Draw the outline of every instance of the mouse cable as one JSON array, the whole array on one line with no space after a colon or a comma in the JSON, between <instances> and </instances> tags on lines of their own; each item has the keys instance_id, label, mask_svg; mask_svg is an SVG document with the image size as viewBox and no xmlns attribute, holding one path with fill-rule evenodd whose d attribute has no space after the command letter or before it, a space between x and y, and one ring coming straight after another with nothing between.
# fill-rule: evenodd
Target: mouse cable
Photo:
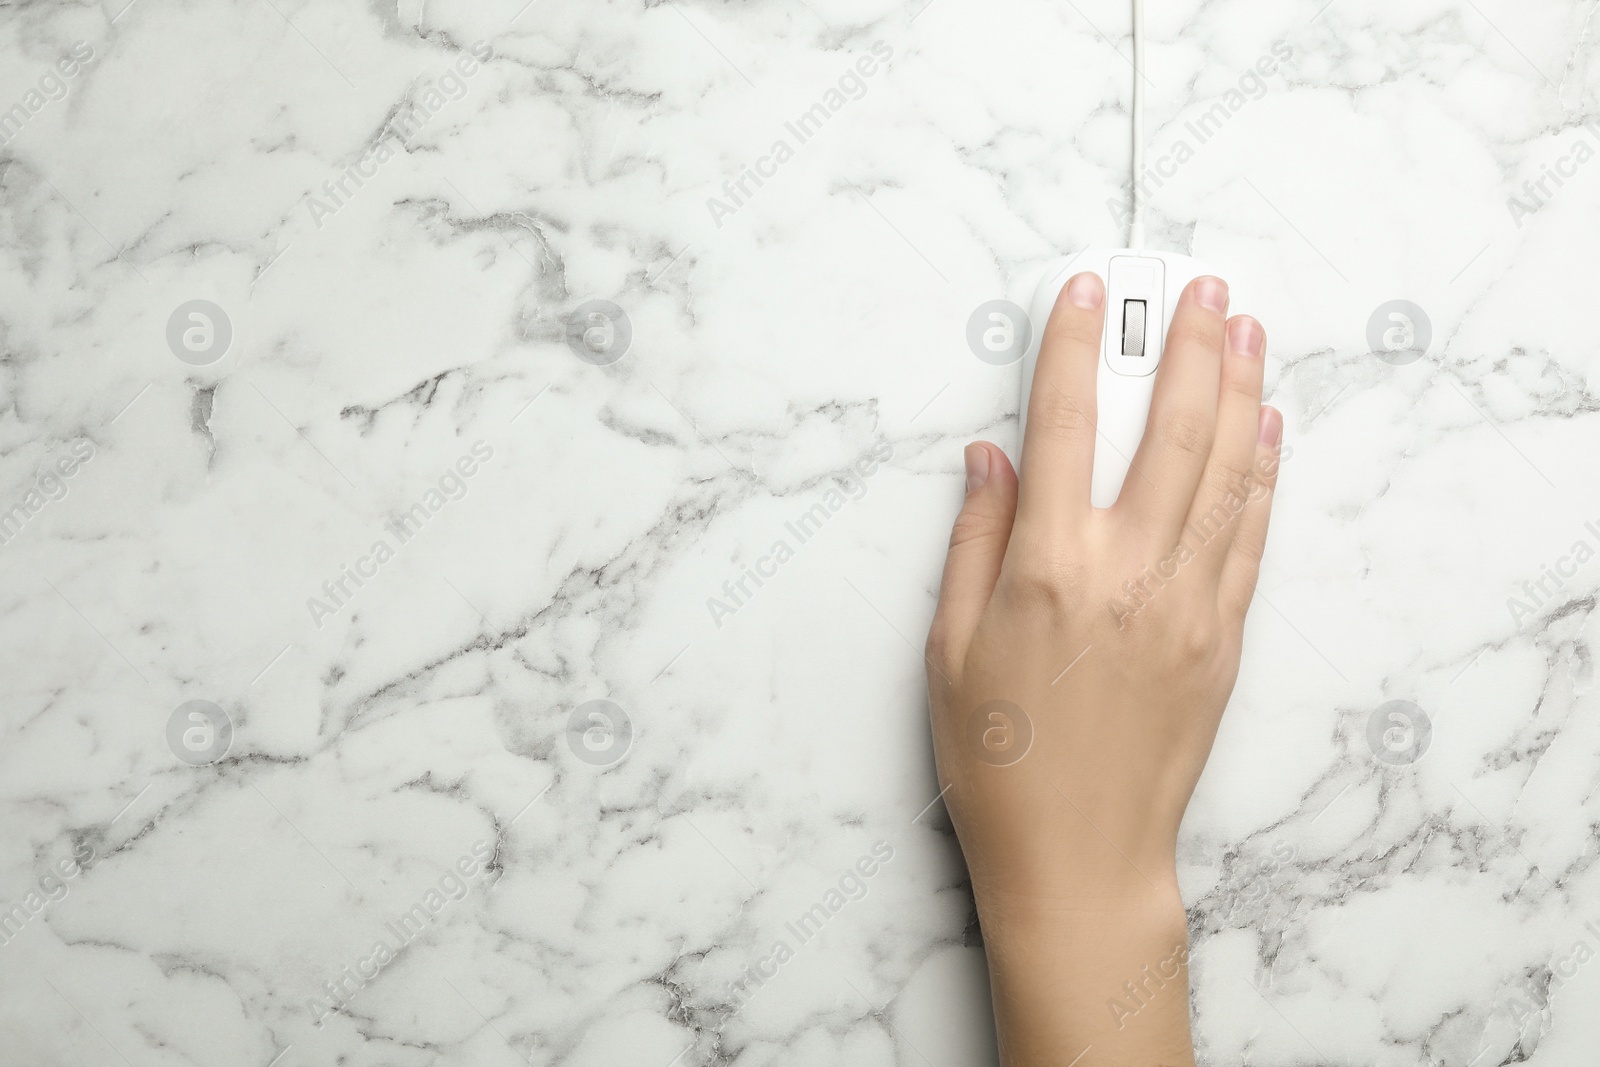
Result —
<instances>
[{"instance_id":1,"label":"mouse cable","mask_svg":"<svg viewBox=\"0 0 1600 1067\"><path fill-rule=\"evenodd\" d=\"M1131 185L1128 241L1130 249L1139 249L1144 243L1143 206L1140 188L1140 180L1144 165L1144 107L1143 0L1132 0L1132 43L1134 76L1132 93L1131 116L1132 149L1131 160L1132 178Z\"/></svg>"},{"instance_id":2,"label":"mouse cable","mask_svg":"<svg viewBox=\"0 0 1600 1067\"><path fill-rule=\"evenodd\" d=\"M1143 204L1140 189L1140 178L1144 164L1144 97L1143 0L1132 0L1132 44L1134 73L1131 110L1131 131L1132 137L1130 210L1128 239L1130 249L1140 248L1144 243Z\"/></svg>"}]
</instances>

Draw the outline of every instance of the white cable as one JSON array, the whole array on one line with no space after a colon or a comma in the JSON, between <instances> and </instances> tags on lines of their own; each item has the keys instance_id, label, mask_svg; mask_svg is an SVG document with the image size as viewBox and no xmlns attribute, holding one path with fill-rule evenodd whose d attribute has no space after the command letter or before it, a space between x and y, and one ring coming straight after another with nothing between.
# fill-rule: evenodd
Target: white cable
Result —
<instances>
[{"instance_id":1,"label":"white cable","mask_svg":"<svg viewBox=\"0 0 1600 1067\"><path fill-rule=\"evenodd\" d=\"M1128 241L1130 249L1138 249L1144 244L1143 205L1139 188L1144 165L1144 107L1143 0L1132 0L1132 43L1134 76L1131 111L1132 145L1131 162L1132 174Z\"/></svg>"}]
</instances>

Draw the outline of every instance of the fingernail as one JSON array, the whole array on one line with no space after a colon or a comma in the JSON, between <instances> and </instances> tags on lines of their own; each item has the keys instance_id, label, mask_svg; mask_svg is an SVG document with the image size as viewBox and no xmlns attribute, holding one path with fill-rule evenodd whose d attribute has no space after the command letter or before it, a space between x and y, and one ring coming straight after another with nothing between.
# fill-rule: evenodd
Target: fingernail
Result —
<instances>
[{"instance_id":1,"label":"fingernail","mask_svg":"<svg viewBox=\"0 0 1600 1067\"><path fill-rule=\"evenodd\" d=\"M1214 276L1204 276L1197 280L1195 288L1196 299L1201 306L1216 313L1225 314L1228 305L1229 293L1226 283Z\"/></svg>"},{"instance_id":2,"label":"fingernail","mask_svg":"<svg viewBox=\"0 0 1600 1067\"><path fill-rule=\"evenodd\" d=\"M1076 275L1068 282L1067 293L1070 302L1081 309L1090 310L1097 310L1101 307L1104 296L1104 287L1100 278L1092 272L1084 272Z\"/></svg>"},{"instance_id":3,"label":"fingernail","mask_svg":"<svg viewBox=\"0 0 1600 1067\"><path fill-rule=\"evenodd\" d=\"M980 445L973 444L966 447L964 454L966 473L966 491L970 493L984 485L989 477L991 463L988 450Z\"/></svg>"},{"instance_id":4,"label":"fingernail","mask_svg":"<svg viewBox=\"0 0 1600 1067\"><path fill-rule=\"evenodd\" d=\"M1264 351L1264 331L1257 321L1247 316L1239 316L1228 323L1228 344L1235 351L1253 358L1261 358Z\"/></svg>"},{"instance_id":5,"label":"fingernail","mask_svg":"<svg viewBox=\"0 0 1600 1067\"><path fill-rule=\"evenodd\" d=\"M1260 411L1259 420L1258 439L1261 444L1274 449L1280 445L1283 433L1282 414L1270 406L1263 406Z\"/></svg>"}]
</instances>

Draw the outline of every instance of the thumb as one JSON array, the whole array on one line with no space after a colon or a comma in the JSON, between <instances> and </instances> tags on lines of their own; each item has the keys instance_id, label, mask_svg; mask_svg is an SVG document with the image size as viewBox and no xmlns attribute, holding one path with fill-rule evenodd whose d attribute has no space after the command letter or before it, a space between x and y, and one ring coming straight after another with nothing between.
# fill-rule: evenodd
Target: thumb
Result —
<instances>
[{"instance_id":1,"label":"thumb","mask_svg":"<svg viewBox=\"0 0 1600 1067\"><path fill-rule=\"evenodd\" d=\"M967 496L953 528L937 607L928 639L928 657L931 665L946 677L956 669L995 589L1009 540L1017 506L1018 480L1011 462L997 446L986 442L976 442L966 447Z\"/></svg>"}]
</instances>

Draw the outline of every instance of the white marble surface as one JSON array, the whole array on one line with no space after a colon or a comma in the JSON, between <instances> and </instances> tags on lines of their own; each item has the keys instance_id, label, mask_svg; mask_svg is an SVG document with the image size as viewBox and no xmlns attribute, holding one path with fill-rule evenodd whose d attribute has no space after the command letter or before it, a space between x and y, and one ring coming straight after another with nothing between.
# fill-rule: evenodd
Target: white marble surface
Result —
<instances>
[{"instance_id":1,"label":"white marble surface","mask_svg":"<svg viewBox=\"0 0 1600 1067\"><path fill-rule=\"evenodd\" d=\"M1016 371L974 359L962 331L981 301L1025 298L1034 272L1060 251L1121 241L1107 206L1126 178L1129 23L1123 3L656 2L0 3L0 108L21 104L0 153L0 509L21 504L1 550L0 904L14 912L0 951L0 1064L30 1065L957 1064L992 1062L982 961L959 855L935 797L919 655L968 439L1014 435ZM1270 333L1269 388L1292 444L1241 679L1182 841L1202 1057L1216 1064L1592 1064L1600 951L1600 729L1591 617L1600 587L1595 298L1600 220L1600 25L1594 0L1148 1L1151 159L1194 149L1153 194L1151 242L1217 262ZM1367 350L1367 316L1390 298L1420 304L1434 326L1426 356L1396 367ZM1415 701L1433 721L1430 748L1413 764L1375 763L1366 723L1385 700ZM611 767L581 761L567 741L570 711L602 697L626 711L632 748ZM562 320L596 298L624 308L633 340L609 367L575 359ZM194 367L168 349L167 319L191 299L221 306L233 336L220 362ZM188 700L214 701L233 724L227 755L192 767L168 744L168 717ZM758 564L773 575L716 620L706 602ZM804 942L788 926L817 902L840 905ZM722 187L758 165L772 176L732 205ZM336 205L323 188L357 165L371 176ZM786 527L820 502L830 517L802 544ZM821 101L828 117L802 144L786 125ZM1278 41L1291 57L1258 85L1247 73ZM1572 174L1535 201L1522 189L1549 166ZM372 575L333 601L322 589L350 566ZM841 490L837 480L875 448L890 458ZM1226 113L1202 144L1186 126L1221 102ZM1507 604L1560 563L1529 613ZM403 138L386 124L421 105L428 114ZM388 524L419 503L419 528L403 539ZM871 878L839 880L881 841Z\"/></svg>"}]
</instances>

